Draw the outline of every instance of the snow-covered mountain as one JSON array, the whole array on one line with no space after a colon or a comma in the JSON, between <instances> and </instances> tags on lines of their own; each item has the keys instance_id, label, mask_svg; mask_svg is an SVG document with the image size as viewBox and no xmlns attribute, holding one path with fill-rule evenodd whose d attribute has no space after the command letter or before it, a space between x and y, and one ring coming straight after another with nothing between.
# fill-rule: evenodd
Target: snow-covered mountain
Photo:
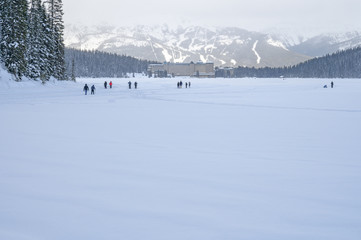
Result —
<instances>
[{"instance_id":1,"label":"snow-covered mountain","mask_svg":"<svg viewBox=\"0 0 361 240\"><path fill-rule=\"evenodd\" d=\"M342 30L338 29L331 33L326 33L321 29L302 29L276 28L263 30L267 33L284 44L289 50L301 54L313 57L318 57L323 56L327 54L334 53L340 50L345 50L351 48L357 47L361 45L361 31L357 31L348 29Z\"/></svg>"},{"instance_id":2,"label":"snow-covered mountain","mask_svg":"<svg viewBox=\"0 0 361 240\"><path fill-rule=\"evenodd\" d=\"M361 32L333 33L318 35L314 33L307 35L300 33L280 32L272 31L265 33L253 32L238 28L215 28L194 26L190 27L179 27L175 29L170 28L166 25L157 26L116 27L106 26L96 27L74 26L68 25L65 29L65 43L67 47L86 50L97 50L133 56L141 59L152 60L160 62L172 62L209 61L214 62L216 66L228 66L273 67L294 65L314 57L361 45Z\"/></svg>"},{"instance_id":3,"label":"snow-covered mountain","mask_svg":"<svg viewBox=\"0 0 361 240\"><path fill-rule=\"evenodd\" d=\"M337 33L331 33L318 35L314 37L308 39L296 45L291 46L285 45L291 50L303 54L310 56L322 56L326 54L333 53L340 50L343 50L359 46L361 45L361 36L360 32L354 31L355 32Z\"/></svg>"},{"instance_id":4,"label":"snow-covered mountain","mask_svg":"<svg viewBox=\"0 0 361 240\"><path fill-rule=\"evenodd\" d=\"M188 62L193 61L214 62L216 66L248 66L261 67L268 66L273 67L297 64L310 58L310 57L290 51L283 43L270 35L256 32L252 32L237 28L216 28L194 27L179 27L176 29L171 29L167 25L159 26L113 27L86 27L66 26L65 33L65 43L67 47L86 50L97 50L133 56L138 58L163 62Z\"/></svg>"}]
</instances>

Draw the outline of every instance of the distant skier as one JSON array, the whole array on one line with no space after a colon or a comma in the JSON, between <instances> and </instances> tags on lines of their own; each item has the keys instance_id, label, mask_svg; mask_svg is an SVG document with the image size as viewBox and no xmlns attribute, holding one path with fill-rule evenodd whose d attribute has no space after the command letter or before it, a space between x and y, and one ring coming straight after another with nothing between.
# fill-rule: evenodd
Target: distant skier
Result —
<instances>
[{"instance_id":1,"label":"distant skier","mask_svg":"<svg viewBox=\"0 0 361 240\"><path fill-rule=\"evenodd\" d=\"M83 90L85 93L86 96L87 94L87 90L88 92L89 88L87 84L86 83L83 89Z\"/></svg>"},{"instance_id":2,"label":"distant skier","mask_svg":"<svg viewBox=\"0 0 361 240\"><path fill-rule=\"evenodd\" d=\"M105 81L104 84L104 88L107 89L107 81Z\"/></svg>"},{"instance_id":3,"label":"distant skier","mask_svg":"<svg viewBox=\"0 0 361 240\"><path fill-rule=\"evenodd\" d=\"M191 86L191 82L188 82L189 89Z\"/></svg>"},{"instance_id":4,"label":"distant skier","mask_svg":"<svg viewBox=\"0 0 361 240\"><path fill-rule=\"evenodd\" d=\"M332 80L331 83L331 88L333 88L334 84Z\"/></svg>"},{"instance_id":5,"label":"distant skier","mask_svg":"<svg viewBox=\"0 0 361 240\"><path fill-rule=\"evenodd\" d=\"M177 88L181 87L180 86L180 83L178 81L177 83Z\"/></svg>"},{"instance_id":6,"label":"distant skier","mask_svg":"<svg viewBox=\"0 0 361 240\"><path fill-rule=\"evenodd\" d=\"M135 89L137 89L137 87L138 83L136 81L134 84Z\"/></svg>"},{"instance_id":7,"label":"distant skier","mask_svg":"<svg viewBox=\"0 0 361 240\"><path fill-rule=\"evenodd\" d=\"M186 81L185 85L187 89L188 87L188 83Z\"/></svg>"},{"instance_id":8,"label":"distant skier","mask_svg":"<svg viewBox=\"0 0 361 240\"><path fill-rule=\"evenodd\" d=\"M182 88L183 83L184 82L180 81L180 88Z\"/></svg>"},{"instance_id":9,"label":"distant skier","mask_svg":"<svg viewBox=\"0 0 361 240\"><path fill-rule=\"evenodd\" d=\"M131 81L129 81L128 84L129 89L131 89Z\"/></svg>"},{"instance_id":10,"label":"distant skier","mask_svg":"<svg viewBox=\"0 0 361 240\"><path fill-rule=\"evenodd\" d=\"M94 95L95 93L95 86L93 84L91 87L91 95Z\"/></svg>"},{"instance_id":11,"label":"distant skier","mask_svg":"<svg viewBox=\"0 0 361 240\"><path fill-rule=\"evenodd\" d=\"M110 89L112 89L112 85L113 85L111 80L109 84Z\"/></svg>"}]
</instances>

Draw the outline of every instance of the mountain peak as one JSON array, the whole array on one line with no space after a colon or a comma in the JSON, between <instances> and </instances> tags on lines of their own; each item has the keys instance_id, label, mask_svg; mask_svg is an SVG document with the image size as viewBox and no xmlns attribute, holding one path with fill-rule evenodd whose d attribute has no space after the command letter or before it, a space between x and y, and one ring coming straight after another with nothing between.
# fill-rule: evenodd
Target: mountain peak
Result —
<instances>
[{"instance_id":1,"label":"mountain peak","mask_svg":"<svg viewBox=\"0 0 361 240\"><path fill-rule=\"evenodd\" d=\"M214 62L216 66L224 66L275 67L293 65L309 59L315 54L311 51L307 52L302 46L312 39L314 45L317 40L316 38L303 38L299 36L296 38L283 35L271 33L261 33L234 27L218 27L184 26L171 27L166 24L153 26L141 25L130 27L96 26L91 27L77 26L66 26L65 31L65 43L67 47L86 50L96 50L133 56L142 59L159 61L160 62L195 62L199 60L206 62ZM329 44L334 44L342 41L344 43L351 38L360 38L360 34L356 32L337 36L332 39L328 39ZM351 46L353 43L344 44L344 46Z\"/></svg>"}]
</instances>

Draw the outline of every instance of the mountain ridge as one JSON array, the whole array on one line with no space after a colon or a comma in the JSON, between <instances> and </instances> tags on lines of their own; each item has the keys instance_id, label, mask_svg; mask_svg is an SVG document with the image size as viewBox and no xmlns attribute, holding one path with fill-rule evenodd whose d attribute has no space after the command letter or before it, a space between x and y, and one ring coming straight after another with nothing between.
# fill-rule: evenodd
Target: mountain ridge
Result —
<instances>
[{"instance_id":1,"label":"mountain ridge","mask_svg":"<svg viewBox=\"0 0 361 240\"><path fill-rule=\"evenodd\" d=\"M65 29L65 43L67 47L72 48L86 50L96 50L124 55L129 55L141 59L162 62L188 62L193 61L214 62L216 66L226 66L235 67L239 66L254 67L258 68L263 67L276 67L291 66L310 59L321 54L325 54L329 51L341 48L337 42L328 41L325 48L321 48L323 40L320 44L316 38L299 39L299 42L294 41L279 34L262 33L250 31L235 27L206 27L194 26L171 28L164 24L160 26L150 26L140 25L131 27L98 26L92 27L67 25ZM361 42L360 35L354 34L353 37L360 37L356 42ZM331 39L325 38L324 42ZM356 43L348 45L355 45Z\"/></svg>"}]
</instances>

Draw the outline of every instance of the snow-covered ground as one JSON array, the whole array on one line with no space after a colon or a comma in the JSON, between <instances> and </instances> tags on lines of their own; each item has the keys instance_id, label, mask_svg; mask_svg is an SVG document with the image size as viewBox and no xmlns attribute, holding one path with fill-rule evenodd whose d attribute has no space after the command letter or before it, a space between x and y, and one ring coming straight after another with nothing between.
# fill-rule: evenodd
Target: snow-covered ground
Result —
<instances>
[{"instance_id":1,"label":"snow-covered ground","mask_svg":"<svg viewBox=\"0 0 361 240\"><path fill-rule=\"evenodd\" d=\"M260 239L289 240L303 239L332 240L360 240L361 234L361 81L357 79L336 79L334 89L321 87L330 83L329 79L181 79L192 83L191 88L176 89L178 79L151 79L145 78L113 79L114 89L103 89L103 82L111 79L78 79L78 83L66 82L51 82L44 85L32 82L13 83L3 78L0 82L0 240L86 240L145 240ZM82 90L84 83L97 86L96 94L85 96ZM139 82L139 89L127 89L127 80Z\"/></svg>"}]
</instances>

